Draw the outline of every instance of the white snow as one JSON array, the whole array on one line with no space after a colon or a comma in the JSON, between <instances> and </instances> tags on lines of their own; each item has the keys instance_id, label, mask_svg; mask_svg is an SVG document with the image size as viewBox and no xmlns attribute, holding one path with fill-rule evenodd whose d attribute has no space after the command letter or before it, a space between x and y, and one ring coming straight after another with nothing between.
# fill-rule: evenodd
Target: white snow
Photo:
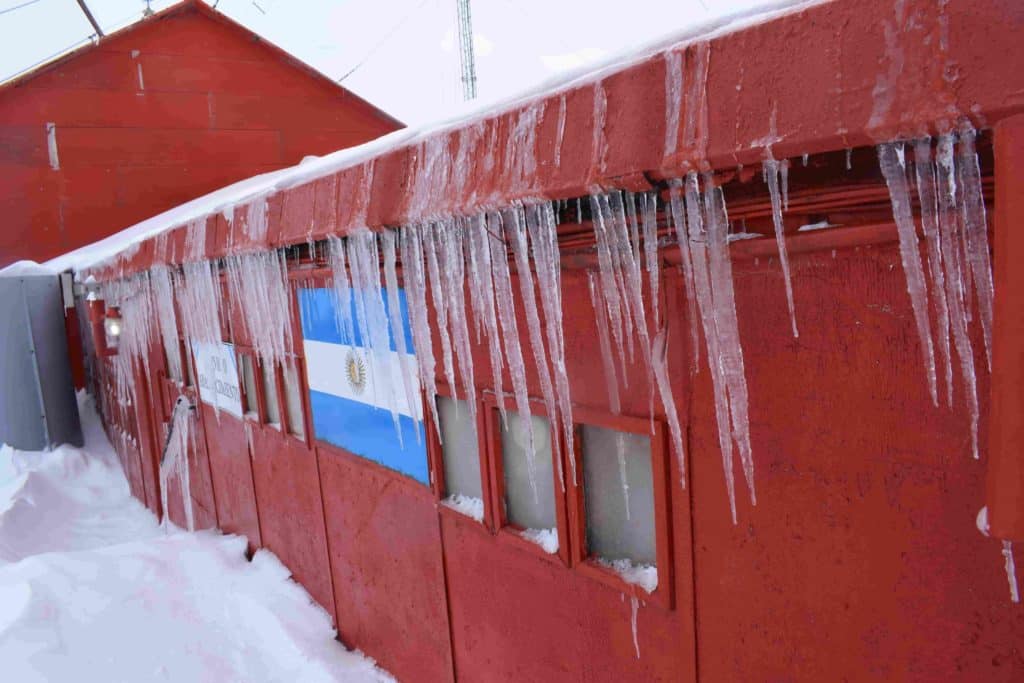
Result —
<instances>
[{"instance_id":1,"label":"white snow","mask_svg":"<svg viewBox=\"0 0 1024 683\"><path fill-rule=\"evenodd\" d=\"M463 514L481 523L484 517L484 503L482 499L470 496L459 494L453 494L442 500L442 504Z\"/></svg>"},{"instance_id":2,"label":"white snow","mask_svg":"<svg viewBox=\"0 0 1024 683\"><path fill-rule=\"evenodd\" d=\"M289 572L270 551L258 551L251 562L246 559L246 539L212 532L163 532L154 517L131 495L116 456L103 433L90 398L80 397L86 444L83 450L65 446L48 453L23 452L0 447L0 654L4 680L21 683L79 680L114 681L387 681L393 679L360 654L346 651L336 639L328 617L289 576Z\"/></svg>"},{"instance_id":3,"label":"white snow","mask_svg":"<svg viewBox=\"0 0 1024 683\"><path fill-rule=\"evenodd\" d=\"M655 566L641 563L637 564L626 558L613 559L593 558L596 563L615 572L628 584L638 586L648 593L652 593L658 587L658 572Z\"/></svg>"},{"instance_id":4,"label":"white snow","mask_svg":"<svg viewBox=\"0 0 1024 683\"><path fill-rule=\"evenodd\" d=\"M558 552L559 548L559 542L557 528L551 528L549 529L526 529L520 532L520 536L538 545L548 554L554 554Z\"/></svg>"},{"instance_id":5,"label":"white snow","mask_svg":"<svg viewBox=\"0 0 1024 683\"><path fill-rule=\"evenodd\" d=\"M0 270L0 276L10 276L14 277L19 276L56 275L58 271L30 260L22 260L13 263Z\"/></svg>"}]
</instances>

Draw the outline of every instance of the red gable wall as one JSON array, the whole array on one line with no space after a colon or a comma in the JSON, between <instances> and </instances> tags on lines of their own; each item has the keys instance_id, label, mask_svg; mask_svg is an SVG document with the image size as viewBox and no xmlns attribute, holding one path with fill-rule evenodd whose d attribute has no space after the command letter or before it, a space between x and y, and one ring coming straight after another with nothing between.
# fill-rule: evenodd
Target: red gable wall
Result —
<instances>
[{"instance_id":1,"label":"red gable wall","mask_svg":"<svg viewBox=\"0 0 1024 683\"><path fill-rule=\"evenodd\" d=\"M305 157L363 143L401 127L397 121L220 15L200 5L186 3L113 35L96 46L86 48L0 89L0 214L6 218L0 236L0 266L25 257L40 261L97 240L155 214L243 178L295 164ZM50 167L46 123L55 123L59 171Z\"/></svg>"}]
</instances>

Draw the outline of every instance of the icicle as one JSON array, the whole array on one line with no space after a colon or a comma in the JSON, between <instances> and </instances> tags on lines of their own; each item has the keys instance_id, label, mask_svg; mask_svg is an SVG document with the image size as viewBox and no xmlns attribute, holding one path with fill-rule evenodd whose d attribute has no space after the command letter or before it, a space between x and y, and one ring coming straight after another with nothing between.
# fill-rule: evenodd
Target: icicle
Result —
<instances>
[{"instance_id":1,"label":"icicle","mask_svg":"<svg viewBox=\"0 0 1024 683\"><path fill-rule=\"evenodd\" d=\"M491 252L487 242L497 238L490 234L487 228L485 215L481 214L477 217L468 232L467 250L470 256L471 270L471 287L476 293L472 299L479 308L474 314L478 327L482 323L487 339L493 386L503 426L507 427L507 418L503 395L501 337L495 308L495 287L492 273Z\"/></svg>"},{"instance_id":2,"label":"icicle","mask_svg":"<svg viewBox=\"0 0 1024 683\"><path fill-rule=\"evenodd\" d=\"M457 386L455 380L455 375L452 344L448 328L448 310L447 291L442 278L438 261L439 237L434 234L438 229L437 225L426 224L419 227L418 232L421 240L422 250L426 257L427 269L429 277L429 287L436 317L436 325L441 341L443 366L445 377L453 396L457 398Z\"/></svg>"},{"instance_id":3,"label":"icicle","mask_svg":"<svg viewBox=\"0 0 1024 683\"><path fill-rule=\"evenodd\" d=\"M530 207L527 211L527 224L545 321L545 329L547 336L547 346L553 369L555 395L560 414L559 418L568 454L573 454L575 433L572 416L572 404L565 360L565 347L562 320L561 265L558 243L556 218L549 203ZM576 482L576 459L570 456L570 464L574 485ZM558 462L559 478L564 487L561 458Z\"/></svg>"},{"instance_id":4,"label":"icicle","mask_svg":"<svg viewBox=\"0 0 1024 683\"><path fill-rule=\"evenodd\" d=\"M925 237L931 283L931 294L936 304L939 354L945 369L946 397L946 405L951 407L953 389L950 341L950 321L942 259L938 220L935 168L932 162L931 140L927 138L915 141L914 146L916 184L921 210L922 226Z\"/></svg>"},{"instance_id":5,"label":"icicle","mask_svg":"<svg viewBox=\"0 0 1024 683\"><path fill-rule=\"evenodd\" d=\"M714 185L709 174L704 174L705 200L710 275L715 306L716 327L721 338L720 345L723 367L728 386L728 394L733 436L739 454L752 504L757 505L754 479L754 467L749 431L748 395L742 349L739 333L732 272L728 249L728 220L724 195L720 187Z\"/></svg>"},{"instance_id":6,"label":"icicle","mask_svg":"<svg viewBox=\"0 0 1024 683\"><path fill-rule=\"evenodd\" d=\"M961 263L962 254L958 248L956 234L959 226L956 202L956 184L952 136L944 135L939 137L936 154L936 177L938 182L939 230L944 269L944 278L955 347L959 358L965 394L968 403L971 419L972 454L975 459L979 459L978 442L979 411L973 349L968 333L967 303L963 288L965 264Z\"/></svg>"},{"instance_id":7,"label":"icicle","mask_svg":"<svg viewBox=\"0 0 1024 683\"><path fill-rule=\"evenodd\" d=\"M598 81L594 85L593 122L591 165L592 171L603 174L605 163L605 156L607 149L607 144L604 131L607 114L607 97L602 82Z\"/></svg>"},{"instance_id":8,"label":"icicle","mask_svg":"<svg viewBox=\"0 0 1024 683\"><path fill-rule=\"evenodd\" d=\"M699 340L697 308L697 294L695 290L695 282L694 267L691 256L692 248L688 245L689 239L687 235L681 191L679 181L673 180L670 184L670 208L680 252L684 278L684 287L686 295L691 342L692 362L692 367L695 371L699 371L700 347ZM692 223L694 216L690 215L691 222L690 231L693 235L696 227ZM699 207L695 217L700 218Z\"/></svg>"},{"instance_id":9,"label":"icicle","mask_svg":"<svg viewBox=\"0 0 1024 683\"><path fill-rule=\"evenodd\" d=\"M517 276L528 327L528 334L533 355L540 382L542 396L548 417L556 434L560 425L559 415L556 411L554 391L538 313L532 271L530 267L525 226L525 212L519 207L508 212L511 220L505 227L505 234L510 244L515 259ZM554 439L555 460L560 462L561 458L560 440ZM531 470L533 465L531 453Z\"/></svg>"},{"instance_id":10,"label":"icicle","mask_svg":"<svg viewBox=\"0 0 1024 683\"><path fill-rule=\"evenodd\" d=\"M386 229L381 235L381 243L383 247L385 280L387 293L388 313L390 322L391 336L394 341L402 371L402 381L407 407L414 416L419 414L418 408L420 401L419 384L416 380L416 370L412 363L406 341L405 328L403 323L396 269L396 232ZM415 420L417 442L420 437L419 420Z\"/></svg>"},{"instance_id":11,"label":"icicle","mask_svg":"<svg viewBox=\"0 0 1024 683\"><path fill-rule=\"evenodd\" d=\"M565 128L567 111L566 106L566 96L562 94L559 101L559 109L557 125L557 129L556 146L554 156L554 163L556 168L560 166L561 154Z\"/></svg>"},{"instance_id":12,"label":"icicle","mask_svg":"<svg viewBox=\"0 0 1024 683\"><path fill-rule=\"evenodd\" d=\"M345 242L337 236L328 236L328 261L332 274L332 292L337 329L344 343L350 345L355 344L354 323L352 316L352 297L350 281L348 272Z\"/></svg>"},{"instance_id":13,"label":"icicle","mask_svg":"<svg viewBox=\"0 0 1024 683\"><path fill-rule=\"evenodd\" d=\"M652 355L652 362L657 388L665 411L674 452L678 462L682 487L686 488L686 460L680 424L669 378L667 354L668 338L667 328L659 331L653 340Z\"/></svg>"},{"instance_id":14,"label":"icicle","mask_svg":"<svg viewBox=\"0 0 1024 683\"><path fill-rule=\"evenodd\" d=\"M434 234L438 256L443 257L444 267L441 271L447 306L447 318L450 326L459 369L471 415L476 418L476 391L471 341L468 328L465 294L465 267L463 230L454 220L449 219L436 224Z\"/></svg>"},{"instance_id":15,"label":"icicle","mask_svg":"<svg viewBox=\"0 0 1024 683\"><path fill-rule=\"evenodd\" d=\"M400 234L400 242L403 271L403 281L408 299L408 308L417 363L419 370L420 383L425 391L439 441L441 436L436 400L435 359L426 300L426 285L421 240L415 227L406 227Z\"/></svg>"},{"instance_id":16,"label":"icicle","mask_svg":"<svg viewBox=\"0 0 1024 683\"><path fill-rule=\"evenodd\" d=\"M710 42L701 42L693 46L693 79L688 83L686 108L687 114L684 129L684 143L686 147L694 152L696 158L705 158L708 130L708 114L706 90L711 48Z\"/></svg>"},{"instance_id":17,"label":"icicle","mask_svg":"<svg viewBox=\"0 0 1024 683\"><path fill-rule=\"evenodd\" d=\"M637 597L633 596L631 599L631 626L634 646L637 659L640 660L640 650L638 640L638 625L637 625L639 605L639 601Z\"/></svg>"},{"instance_id":18,"label":"icicle","mask_svg":"<svg viewBox=\"0 0 1024 683\"><path fill-rule=\"evenodd\" d=\"M583 221L582 212L582 206L580 198L576 198L575 202L576 206L577 223L581 225Z\"/></svg>"},{"instance_id":19,"label":"icicle","mask_svg":"<svg viewBox=\"0 0 1024 683\"><path fill-rule=\"evenodd\" d=\"M188 452L190 443L194 446L194 436L191 429L191 409L186 399L180 399L175 404L167 427L170 432L163 457L159 465L160 491L163 515L161 526L166 529L169 518L169 487L171 476L175 475L178 481L183 509L185 513L187 530L195 531L194 512L192 505L190 487L190 473L188 465Z\"/></svg>"},{"instance_id":20,"label":"icicle","mask_svg":"<svg viewBox=\"0 0 1024 683\"><path fill-rule=\"evenodd\" d=\"M520 345L514 307L511 279L505 242L492 238L488 243L491 255L492 271L498 316L501 325L506 358L513 386L517 413L519 414L522 432L526 434L531 460L529 470L529 481L536 500L538 490L533 462L535 451L535 442L526 383L525 368ZM501 215L496 213L488 215L488 230L494 235L505 235Z\"/></svg>"},{"instance_id":21,"label":"icicle","mask_svg":"<svg viewBox=\"0 0 1024 683\"><path fill-rule=\"evenodd\" d=\"M682 105L683 73L683 63L685 52L681 50L670 50L665 53L665 107L666 115L664 153L664 157L668 158L677 151L680 120L680 109Z\"/></svg>"},{"instance_id":22,"label":"icicle","mask_svg":"<svg viewBox=\"0 0 1024 683\"><path fill-rule=\"evenodd\" d=\"M347 254L352 277L353 291L356 307L359 336L370 359L369 370L375 379L372 383L375 392L385 392L385 396L378 396L378 401L383 399L389 407L399 444L404 448L400 416L397 404L394 378L390 370L391 349L387 315L383 301L380 280L380 259L376 235L363 227L347 237ZM400 336L404 347L404 336L400 326L395 340ZM408 407L413 414L415 403ZM400 309L396 313L400 324Z\"/></svg>"},{"instance_id":23,"label":"icicle","mask_svg":"<svg viewBox=\"0 0 1024 683\"><path fill-rule=\"evenodd\" d=\"M880 166L888 186L894 215L899 234L901 258L915 317L929 389L933 404L937 405L936 372L928 309L928 294L918 249L916 229L912 214L904 162L903 143L887 143L878 146Z\"/></svg>"},{"instance_id":24,"label":"icicle","mask_svg":"<svg viewBox=\"0 0 1024 683\"><path fill-rule=\"evenodd\" d=\"M219 302L222 296L216 263L209 261L199 261L184 264L180 275L179 286L179 298L183 333L191 342L208 343L217 343L221 341L222 335L220 321Z\"/></svg>"},{"instance_id":25,"label":"icicle","mask_svg":"<svg viewBox=\"0 0 1024 683\"><path fill-rule=\"evenodd\" d=\"M779 163L779 168L781 185L782 203L782 207L784 211L788 212L789 208L789 175L790 163L789 159L782 159Z\"/></svg>"},{"instance_id":26,"label":"icicle","mask_svg":"<svg viewBox=\"0 0 1024 683\"><path fill-rule=\"evenodd\" d=\"M803 167L807 167L808 166L809 158L809 154L805 152L802 156L802 163Z\"/></svg>"},{"instance_id":27,"label":"icicle","mask_svg":"<svg viewBox=\"0 0 1024 683\"><path fill-rule=\"evenodd\" d=\"M624 326L622 309L624 305L621 300L619 279L622 274L616 269L612 254L612 239L608 225L610 217L606 216L599 196L591 196L591 204L593 223L597 243L599 271L603 295L608 311L608 316L613 340L618 353L623 371L623 385L627 384L625 375L627 368L624 339L628 334L628 329L624 330Z\"/></svg>"},{"instance_id":28,"label":"icicle","mask_svg":"<svg viewBox=\"0 0 1024 683\"><path fill-rule=\"evenodd\" d=\"M165 357L167 361L169 377L179 381L183 377L182 373L177 320L174 301L172 278L170 269L166 266L153 266L150 272L150 277L154 299L154 312L161 336Z\"/></svg>"},{"instance_id":29,"label":"icicle","mask_svg":"<svg viewBox=\"0 0 1024 683\"><path fill-rule=\"evenodd\" d=\"M788 169L788 164L784 165L772 158L769 150L768 157L763 163L763 177L769 188L776 239L784 281L787 301L791 322L792 331L794 338L798 338L799 334L795 317L795 308L784 226L782 215L783 203L780 197L779 176L783 168ZM786 191L788 195L788 180L786 180Z\"/></svg>"},{"instance_id":30,"label":"icicle","mask_svg":"<svg viewBox=\"0 0 1024 683\"><path fill-rule=\"evenodd\" d=\"M1009 585L1011 602L1016 603L1020 603L1012 545L1011 541L1002 540L1002 552L1005 562L1005 569Z\"/></svg>"},{"instance_id":31,"label":"icicle","mask_svg":"<svg viewBox=\"0 0 1024 683\"><path fill-rule=\"evenodd\" d=\"M230 296L247 314L241 318L247 334L260 358L269 364L278 363L284 360L291 351L291 299L284 253L277 250L233 255L224 259Z\"/></svg>"},{"instance_id":32,"label":"icicle","mask_svg":"<svg viewBox=\"0 0 1024 683\"><path fill-rule=\"evenodd\" d=\"M703 327L715 403L715 412L727 492L733 524L737 522L733 468L733 446L730 417L728 385L724 369L716 309L708 266L708 237L704 229L704 218L703 203L696 174L692 172L686 178L686 219L684 223L681 212L673 211L675 227L681 252L686 249L691 265L690 275Z\"/></svg>"},{"instance_id":33,"label":"icicle","mask_svg":"<svg viewBox=\"0 0 1024 683\"><path fill-rule=\"evenodd\" d=\"M979 162L975 147L975 131L969 127L961 132L958 159L959 176L963 199L961 207L964 233L967 247L967 257L976 294L981 318L988 367L991 372L992 364L992 331L994 291L989 251L988 233Z\"/></svg>"},{"instance_id":34,"label":"icicle","mask_svg":"<svg viewBox=\"0 0 1024 683\"><path fill-rule=\"evenodd\" d=\"M658 257L657 218L657 193L653 192L640 195L645 263L649 279L652 325L655 330L660 329L659 298L659 279L660 263Z\"/></svg>"},{"instance_id":35,"label":"icicle","mask_svg":"<svg viewBox=\"0 0 1024 683\"><path fill-rule=\"evenodd\" d=\"M852 148L847 148L845 152L845 167L847 171L852 170Z\"/></svg>"},{"instance_id":36,"label":"icicle","mask_svg":"<svg viewBox=\"0 0 1024 683\"><path fill-rule=\"evenodd\" d=\"M598 338L611 412L618 415L621 411L621 405L617 378L609 334L608 311L602 292L602 288L597 282L597 274L588 270L587 274L589 291L597 325Z\"/></svg>"},{"instance_id":37,"label":"icicle","mask_svg":"<svg viewBox=\"0 0 1024 683\"><path fill-rule=\"evenodd\" d=\"M249 239L256 243L263 243L266 237L268 225L267 220L267 199L263 196L252 201L246 208L246 219L244 227L244 232Z\"/></svg>"}]
</instances>

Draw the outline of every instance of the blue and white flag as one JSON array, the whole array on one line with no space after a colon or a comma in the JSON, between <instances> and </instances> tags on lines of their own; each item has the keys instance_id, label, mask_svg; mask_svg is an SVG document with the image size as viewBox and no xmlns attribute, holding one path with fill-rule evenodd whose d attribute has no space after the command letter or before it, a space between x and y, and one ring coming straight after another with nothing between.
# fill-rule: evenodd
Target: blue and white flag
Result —
<instances>
[{"instance_id":1,"label":"blue and white flag","mask_svg":"<svg viewBox=\"0 0 1024 683\"><path fill-rule=\"evenodd\" d=\"M338 329L335 314L336 297L329 288L301 288L299 292L300 311L314 431L317 438L412 477L425 484L429 483L425 438L422 429L422 404L418 400L409 405L403 382L403 362L392 337L389 351L373 353L367 336L356 326L354 339L346 340ZM404 289L399 291L402 324L407 350L414 350ZM415 389L413 396L420 397L414 352L408 354L404 366L413 370L405 378ZM393 419L392 410L399 415L400 440ZM355 319L354 302L347 302L352 306L351 317ZM382 293L386 311L388 298Z\"/></svg>"}]
</instances>

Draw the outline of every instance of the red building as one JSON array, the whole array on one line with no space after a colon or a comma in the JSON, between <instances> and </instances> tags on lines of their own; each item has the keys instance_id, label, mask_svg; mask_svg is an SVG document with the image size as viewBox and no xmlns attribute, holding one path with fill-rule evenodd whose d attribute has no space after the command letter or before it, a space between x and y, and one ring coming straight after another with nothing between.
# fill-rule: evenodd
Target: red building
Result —
<instances>
[{"instance_id":1,"label":"red building","mask_svg":"<svg viewBox=\"0 0 1024 683\"><path fill-rule=\"evenodd\" d=\"M341 638L409 681L789 681L1018 681L1024 677L1024 611L1010 597L1002 543L1024 540L1024 470L1021 446L1021 305L1018 224L1024 215L1024 70L1018 68L1024 6L1007 0L840 1L803 8L743 29L699 37L462 125L331 158L251 187L244 198L230 192L107 258L72 258L80 277L93 276L126 331L116 355L98 354L98 392L135 494L158 512L161 445L179 395L197 405L187 449L191 500L170 480L170 518L239 533L277 553L320 604L337 616ZM403 400L395 369L411 353L421 383ZM534 415L528 442L501 414ZM987 268L989 232L994 235L995 317ZM603 351L605 334L631 341L633 352ZM989 538L978 531L977 512L987 504ZM793 297L788 297L780 245L787 251ZM643 567L655 570L657 584L636 582ZM625 442L620 473L613 445ZM358 315L344 312L354 289ZM727 482L735 482L735 522Z\"/></svg>"},{"instance_id":2,"label":"red building","mask_svg":"<svg viewBox=\"0 0 1024 683\"><path fill-rule=\"evenodd\" d=\"M0 211L6 218L0 241L0 267L18 259L41 261L95 241L150 216L241 179L298 163L302 158L366 142L401 127L401 123L203 3L188 1L141 21L0 86Z\"/></svg>"}]
</instances>

